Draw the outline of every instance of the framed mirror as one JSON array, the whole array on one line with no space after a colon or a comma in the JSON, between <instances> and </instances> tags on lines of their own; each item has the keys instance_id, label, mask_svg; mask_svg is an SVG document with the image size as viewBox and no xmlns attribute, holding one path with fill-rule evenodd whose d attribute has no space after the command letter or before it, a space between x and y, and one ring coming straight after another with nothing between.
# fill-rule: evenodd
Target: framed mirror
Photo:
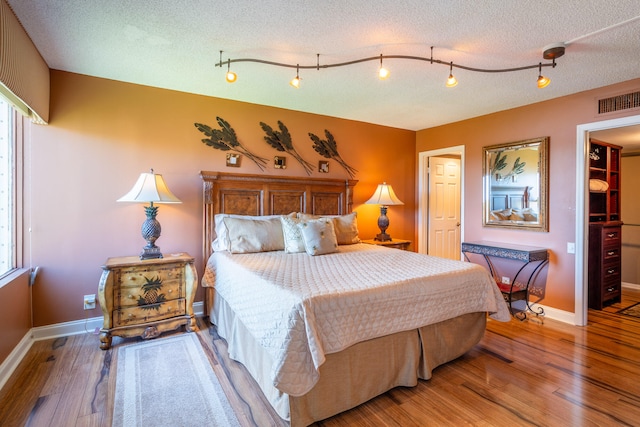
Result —
<instances>
[{"instance_id":1,"label":"framed mirror","mask_svg":"<svg viewBox=\"0 0 640 427\"><path fill-rule=\"evenodd\" d=\"M533 139L484 147L483 180L484 193L483 206L483 225L489 227L498 227L539 231L548 231L548 219L547 215L548 205L548 136Z\"/></svg>"}]
</instances>

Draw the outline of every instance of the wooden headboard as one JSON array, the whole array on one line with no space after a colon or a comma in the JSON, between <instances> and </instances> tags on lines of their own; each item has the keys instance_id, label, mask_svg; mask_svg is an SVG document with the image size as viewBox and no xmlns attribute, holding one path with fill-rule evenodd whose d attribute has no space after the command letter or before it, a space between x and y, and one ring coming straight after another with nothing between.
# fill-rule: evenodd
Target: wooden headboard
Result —
<instances>
[{"instance_id":1,"label":"wooden headboard","mask_svg":"<svg viewBox=\"0 0 640 427\"><path fill-rule=\"evenodd\" d=\"M201 171L200 175L203 181L204 228L203 233L203 261L207 260L212 251L211 247L214 236L214 216L219 213L247 215L277 215L295 212L302 212L317 215L343 215L351 212L353 200L353 187L357 184L356 180L288 177L226 173L221 172Z\"/></svg>"},{"instance_id":2,"label":"wooden headboard","mask_svg":"<svg viewBox=\"0 0 640 427\"><path fill-rule=\"evenodd\" d=\"M490 211L509 209L523 209L529 207L530 195L531 187L527 186L511 187L513 186L492 186L491 189Z\"/></svg>"}]
</instances>

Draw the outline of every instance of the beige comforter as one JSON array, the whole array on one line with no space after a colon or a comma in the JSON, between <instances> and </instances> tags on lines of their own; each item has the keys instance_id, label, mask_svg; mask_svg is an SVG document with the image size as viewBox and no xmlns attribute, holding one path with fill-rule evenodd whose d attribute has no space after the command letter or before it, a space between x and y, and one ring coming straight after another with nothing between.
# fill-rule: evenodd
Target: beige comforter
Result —
<instances>
[{"instance_id":1,"label":"beige comforter","mask_svg":"<svg viewBox=\"0 0 640 427\"><path fill-rule=\"evenodd\" d=\"M213 286L235 312L246 328L275 360L271 374L274 386L283 392L296 397L307 393L319 379L318 369L325 362L325 355L338 352L358 342L435 323L467 313L487 311L495 320L510 321L510 315L500 292L486 270L478 265L363 244L340 246L339 253L312 257L304 253L266 252L251 254L214 253L208 261L202 286Z\"/></svg>"}]
</instances>

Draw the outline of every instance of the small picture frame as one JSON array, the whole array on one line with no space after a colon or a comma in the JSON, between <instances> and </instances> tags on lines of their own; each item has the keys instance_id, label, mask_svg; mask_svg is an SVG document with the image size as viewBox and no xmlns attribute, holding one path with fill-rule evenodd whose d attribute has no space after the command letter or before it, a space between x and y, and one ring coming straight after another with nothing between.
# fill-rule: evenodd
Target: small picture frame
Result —
<instances>
[{"instance_id":1,"label":"small picture frame","mask_svg":"<svg viewBox=\"0 0 640 427\"><path fill-rule=\"evenodd\" d=\"M275 156L274 159L274 168L277 169L286 169L286 157L280 156Z\"/></svg>"},{"instance_id":2,"label":"small picture frame","mask_svg":"<svg viewBox=\"0 0 640 427\"><path fill-rule=\"evenodd\" d=\"M319 161L318 170L321 173L329 173L329 162L327 161Z\"/></svg>"},{"instance_id":3,"label":"small picture frame","mask_svg":"<svg viewBox=\"0 0 640 427\"><path fill-rule=\"evenodd\" d=\"M227 153L226 158L226 166L229 167L240 167L241 160L241 156L242 155L238 154Z\"/></svg>"}]
</instances>

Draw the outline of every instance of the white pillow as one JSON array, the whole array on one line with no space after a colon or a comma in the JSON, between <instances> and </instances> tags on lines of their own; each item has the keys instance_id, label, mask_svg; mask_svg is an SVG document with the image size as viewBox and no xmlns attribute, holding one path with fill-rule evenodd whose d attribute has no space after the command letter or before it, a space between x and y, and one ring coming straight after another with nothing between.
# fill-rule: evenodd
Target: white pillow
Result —
<instances>
[{"instance_id":1,"label":"white pillow","mask_svg":"<svg viewBox=\"0 0 640 427\"><path fill-rule=\"evenodd\" d=\"M236 218L254 220L261 220L278 218L282 215L274 215L256 216L248 215L226 214L223 213L214 215L214 227L215 237L212 243L212 251L225 251L229 250L229 240L227 227L224 222L224 218ZM295 217L298 213L293 212L287 216Z\"/></svg>"},{"instance_id":2,"label":"white pillow","mask_svg":"<svg viewBox=\"0 0 640 427\"><path fill-rule=\"evenodd\" d=\"M282 216L281 220L284 242L284 251L287 253L296 253L305 252L304 240L303 240L301 232L297 225L302 220L288 216Z\"/></svg>"},{"instance_id":3,"label":"white pillow","mask_svg":"<svg viewBox=\"0 0 640 427\"><path fill-rule=\"evenodd\" d=\"M301 232L307 254L314 256L319 255L333 253L338 251L338 245L334 229L333 222L330 218L322 218L313 220L303 221L297 225Z\"/></svg>"},{"instance_id":4,"label":"white pillow","mask_svg":"<svg viewBox=\"0 0 640 427\"><path fill-rule=\"evenodd\" d=\"M223 221L227 229L229 244L228 250L232 253L246 253L270 251L284 250L284 242L281 222L279 217L268 219L252 219L225 217Z\"/></svg>"},{"instance_id":5,"label":"white pillow","mask_svg":"<svg viewBox=\"0 0 640 427\"><path fill-rule=\"evenodd\" d=\"M304 220L323 218L328 218L332 219L337 240L339 245L348 245L358 243L360 242L359 233L357 225L357 212L353 212L346 215L336 215L316 216L299 212L298 217Z\"/></svg>"}]
</instances>

